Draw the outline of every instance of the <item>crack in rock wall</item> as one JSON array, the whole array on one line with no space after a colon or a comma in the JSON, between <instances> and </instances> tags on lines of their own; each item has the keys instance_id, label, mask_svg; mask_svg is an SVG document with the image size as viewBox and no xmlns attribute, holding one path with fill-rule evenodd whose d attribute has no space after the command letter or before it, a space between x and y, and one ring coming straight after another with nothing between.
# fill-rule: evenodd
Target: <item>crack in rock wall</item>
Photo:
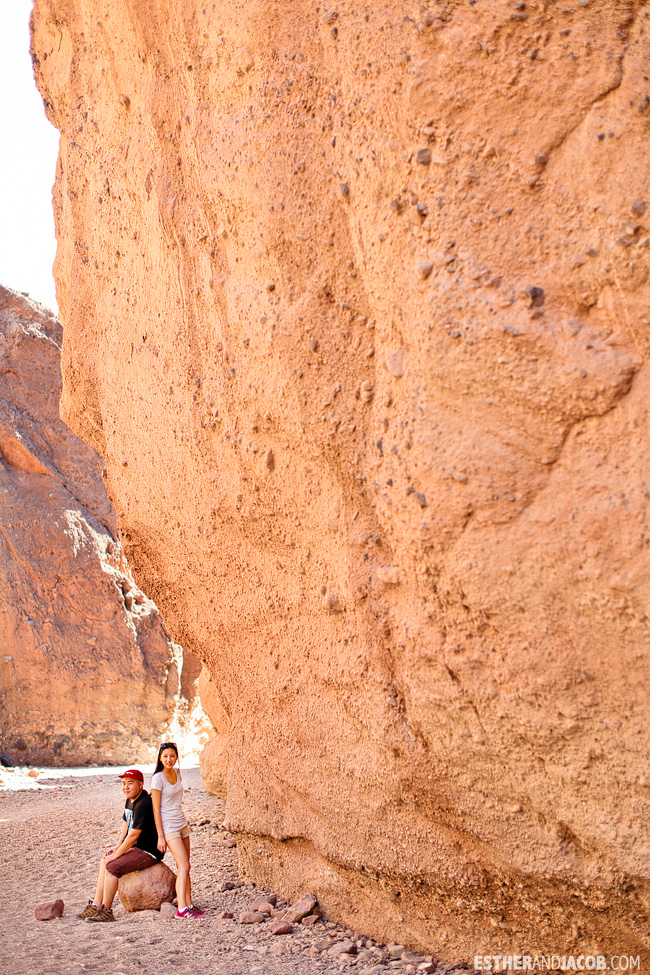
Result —
<instances>
[{"instance_id":1,"label":"crack in rock wall","mask_svg":"<svg viewBox=\"0 0 650 975\"><path fill-rule=\"evenodd\" d=\"M243 870L288 896L313 888L328 912L355 928L455 957L507 950L646 949L650 890L648 704L650 424L647 372L650 219L646 147L650 123L649 4L636 0L555 3L550 0L339 3L36 0L33 22L34 69L49 117L62 133L55 193L57 294L63 322L64 418L102 454L129 562L179 642L202 656L229 720L228 824L237 833Z\"/></svg>"}]
</instances>

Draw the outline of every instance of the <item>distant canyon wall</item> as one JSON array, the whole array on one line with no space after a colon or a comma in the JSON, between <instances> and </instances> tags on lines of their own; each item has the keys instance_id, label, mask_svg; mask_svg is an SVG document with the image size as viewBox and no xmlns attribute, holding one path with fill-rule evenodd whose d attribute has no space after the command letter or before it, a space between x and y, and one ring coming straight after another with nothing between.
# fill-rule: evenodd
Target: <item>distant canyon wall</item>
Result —
<instances>
[{"instance_id":1,"label":"distant canyon wall","mask_svg":"<svg viewBox=\"0 0 650 975\"><path fill-rule=\"evenodd\" d=\"M189 0L36 0L33 22L34 69L49 117L62 133L55 192L57 293L63 322L63 416L103 457L128 561L177 641L203 657L228 721L228 824L238 835L242 870L288 896L312 888L328 912L353 928L457 958L518 948L559 953L647 948L650 899L649 789L650 397L648 385L650 218L647 148L650 131L650 12L643 0L422 2L193 2Z\"/></svg>"},{"instance_id":2,"label":"distant canyon wall","mask_svg":"<svg viewBox=\"0 0 650 975\"><path fill-rule=\"evenodd\" d=\"M102 463L93 449L82 442L59 420L61 326L55 317L24 296L0 286L0 753L5 764L75 765L150 762L171 726L176 733L187 723L196 694L199 663L170 640L156 607L135 585L118 539L116 518L101 480Z\"/></svg>"}]
</instances>

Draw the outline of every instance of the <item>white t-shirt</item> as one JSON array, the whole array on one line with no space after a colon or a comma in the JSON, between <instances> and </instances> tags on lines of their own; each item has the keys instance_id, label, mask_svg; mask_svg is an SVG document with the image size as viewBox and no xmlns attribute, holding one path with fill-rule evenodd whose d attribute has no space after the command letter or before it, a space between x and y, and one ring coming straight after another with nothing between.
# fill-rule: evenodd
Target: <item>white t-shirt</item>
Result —
<instances>
[{"instance_id":1,"label":"white t-shirt","mask_svg":"<svg viewBox=\"0 0 650 975\"><path fill-rule=\"evenodd\" d=\"M176 768L176 783L173 785L169 783L163 772L158 772L152 775L151 788L161 791L161 816L164 834L182 829L189 824L182 809L183 788L180 770Z\"/></svg>"}]
</instances>

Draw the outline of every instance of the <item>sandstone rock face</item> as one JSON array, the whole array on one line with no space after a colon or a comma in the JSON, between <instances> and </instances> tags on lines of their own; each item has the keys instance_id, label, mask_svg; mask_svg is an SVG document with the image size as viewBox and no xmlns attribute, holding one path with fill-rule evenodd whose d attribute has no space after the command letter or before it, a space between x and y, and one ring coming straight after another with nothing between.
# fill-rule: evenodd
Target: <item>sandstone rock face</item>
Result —
<instances>
[{"instance_id":1,"label":"sandstone rock face","mask_svg":"<svg viewBox=\"0 0 650 975\"><path fill-rule=\"evenodd\" d=\"M162 861L145 870L135 871L125 875L119 879L118 890L120 901L126 911L131 912L146 910L160 910L162 904L172 902L175 896L176 874Z\"/></svg>"},{"instance_id":2,"label":"sandstone rock face","mask_svg":"<svg viewBox=\"0 0 650 975\"><path fill-rule=\"evenodd\" d=\"M508 950L641 949L647 932L650 885L648 822L650 522L650 397L647 381L650 200L646 151L650 122L648 6L639 0L570 4L490 2L279 3L111 2L37 0L33 19L35 71L49 115L62 134L55 198L59 244L56 273L63 321L64 418L103 455L129 561L180 643L201 654L223 695L230 718L228 813L245 873L290 898L313 890L324 910L354 928L453 959Z\"/></svg>"},{"instance_id":3,"label":"sandstone rock face","mask_svg":"<svg viewBox=\"0 0 650 975\"><path fill-rule=\"evenodd\" d=\"M9 290L0 287L0 623L0 749L8 763L60 765L149 761L184 698L191 697L198 670L169 639L156 608L133 583L117 537L116 520L101 479L101 462L94 450L78 439L59 419L61 325L44 308Z\"/></svg>"},{"instance_id":4,"label":"sandstone rock face","mask_svg":"<svg viewBox=\"0 0 650 975\"><path fill-rule=\"evenodd\" d=\"M228 776L228 754L229 734L220 734L212 737L203 748L200 755L200 769L204 786L208 792L225 800L227 796Z\"/></svg>"}]
</instances>

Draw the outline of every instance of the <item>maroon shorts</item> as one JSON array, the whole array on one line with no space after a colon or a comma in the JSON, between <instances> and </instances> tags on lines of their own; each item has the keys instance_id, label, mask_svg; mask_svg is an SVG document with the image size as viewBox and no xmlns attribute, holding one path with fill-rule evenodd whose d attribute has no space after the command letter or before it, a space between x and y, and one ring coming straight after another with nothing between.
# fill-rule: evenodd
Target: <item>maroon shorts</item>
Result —
<instances>
[{"instance_id":1,"label":"maroon shorts","mask_svg":"<svg viewBox=\"0 0 650 975\"><path fill-rule=\"evenodd\" d=\"M136 871L145 869L154 865L159 861L152 855L144 851L137 848L133 848L119 857L105 864L106 871L115 877L119 878L126 874Z\"/></svg>"}]
</instances>

